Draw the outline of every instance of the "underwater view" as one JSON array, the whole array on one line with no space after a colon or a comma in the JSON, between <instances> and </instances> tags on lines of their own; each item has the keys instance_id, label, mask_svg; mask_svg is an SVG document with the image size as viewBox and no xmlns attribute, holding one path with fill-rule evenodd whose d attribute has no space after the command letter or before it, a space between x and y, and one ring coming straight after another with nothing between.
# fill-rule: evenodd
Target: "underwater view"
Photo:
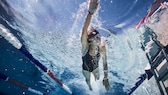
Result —
<instances>
[{"instance_id":1,"label":"underwater view","mask_svg":"<svg viewBox=\"0 0 168 95\"><path fill-rule=\"evenodd\" d=\"M157 40L164 46L168 45L168 23L168 12L166 0L98 0L98 3L97 9L92 16L89 27L95 27L101 36L101 42L105 43L106 47L107 62L108 66L108 71L104 70L104 59L100 59L99 65L100 75L99 80L95 80L94 76L91 72L91 78L90 82L92 86L92 90L89 89L82 71L83 57L82 50L81 37L86 17L90 14L89 7L90 2L97 1L97 0L0 0L0 95L162 95L159 89L156 81L152 74L150 78L148 73L146 77L146 70L150 62L146 54L151 50L150 56L153 56L153 53L158 50L158 47L154 45L146 31L153 31L157 36ZM108 72L108 80L110 87L108 91L103 84L104 76L104 72ZM142 42L147 47L143 48ZM152 51L151 48L155 49Z\"/></svg>"}]
</instances>

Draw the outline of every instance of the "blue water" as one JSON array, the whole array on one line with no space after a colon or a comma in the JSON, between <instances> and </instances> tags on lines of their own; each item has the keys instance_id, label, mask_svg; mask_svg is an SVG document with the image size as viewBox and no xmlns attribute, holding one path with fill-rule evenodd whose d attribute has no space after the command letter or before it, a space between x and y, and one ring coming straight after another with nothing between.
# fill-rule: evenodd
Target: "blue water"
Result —
<instances>
[{"instance_id":1,"label":"blue water","mask_svg":"<svg viewBox=\"0 0 168 95\"><path fill-rule=\"evenodd\" d=\"M1 5L0 8L1 13L0 18L0 24L1 24L12 33L25 45L29 52L45 66L53 72L55 76L68 86L75 95L126 95L126 91L133 87L137 80L136 80L140 75L144 73L144 68L148 62L147 58L145 56L145 52L141 49L141 45L139 42L139 36L142 34L136 30L132 28L147 12L146 12L149 6L153 0L108 0L101 0L99 8L92 21L91 25L97 27L100 32L104 37L107 47L107 51L109 70L109 80L111 88L107 93L102 83L103 74L102 69L102 64L100 63L101 76L99 81L93 82L93 91L89 91L89 90L81 71L82 69L80 37L79 37L82 26L85 16L87 12L87 0L56 0L49 0L45 1L37 0L22 1L18 0L0 0ZM68 95L68 93L64 90L55 82L50 78L38 67L33 63L18 50L15 48L2 37L0 37L0 72L10 77L11 78L20 82L27 86L46 94L51 95ZM3 80L0 80L0 94L9 95L34 95L34 93ZM141 86L135 95L149 95L145 92L147 88ZM113 30L115 34L104 31L107 29ZM149 91L154 87L151 85L147 84Z\"/></svg>"}]
</instances>

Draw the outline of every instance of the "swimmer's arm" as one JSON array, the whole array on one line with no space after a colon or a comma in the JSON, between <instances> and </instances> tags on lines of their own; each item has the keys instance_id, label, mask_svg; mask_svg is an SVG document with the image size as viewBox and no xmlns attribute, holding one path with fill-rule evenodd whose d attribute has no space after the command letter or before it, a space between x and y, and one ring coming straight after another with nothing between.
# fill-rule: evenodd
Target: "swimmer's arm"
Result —
<instances>
[{"instance_id":1,"label":"swimmer's arm","mask_svg":"<svg viewBox=\"0 0 168 95\"><path fill-rule=\"evenodd\" d=\"M104 44L101 48L101 53L103 61L103 65L104 73L104 78L108 78L108 66L107 61L106 48Z\"/></svg>"},{"instance_id":2,"label":"swimmer's arm","mask_svg":"<svg viewBox=\"0 0 168 95\"><path fill-rule=\"evenodd\" d=\"M83 54L88 46L88 40L87 42L88 36L87 31L90 23L91 21L92 13L91 15L88 11L88 13L85 20L84 25L82 29L81 41L82 45L82 52Z\"/></svg>"}]
</instances>

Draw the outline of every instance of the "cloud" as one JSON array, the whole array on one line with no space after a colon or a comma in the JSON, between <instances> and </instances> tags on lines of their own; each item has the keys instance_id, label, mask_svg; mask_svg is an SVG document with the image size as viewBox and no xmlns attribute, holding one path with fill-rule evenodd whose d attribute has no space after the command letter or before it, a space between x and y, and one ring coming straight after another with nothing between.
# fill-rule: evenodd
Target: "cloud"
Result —
<instances>
[{"instance_id":1,"label":"cloud","mask_svg":"<svg viewBox=\"0 0 168 95\"><path fill-rule=\"evenodd\" d=\"M127 24L125 23L121 23L116 25L113 27L120 28L121 28Z\"/></svg>"}]
</instances>

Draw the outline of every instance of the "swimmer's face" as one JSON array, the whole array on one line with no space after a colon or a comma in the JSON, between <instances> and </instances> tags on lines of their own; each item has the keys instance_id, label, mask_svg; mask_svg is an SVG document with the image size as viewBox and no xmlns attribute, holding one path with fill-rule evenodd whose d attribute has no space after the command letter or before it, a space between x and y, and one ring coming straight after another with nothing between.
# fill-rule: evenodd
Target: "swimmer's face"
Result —
<instances>
[{"instance_id":1,"label":"swimmer's face","mask_svg":"<svg viewBox=\"0 0 168 95\"><path fill-rule=\"evenodd\" d=\"M88 40L92 43L96 43L100 44L101 40L101 36L102 35L98 34Z\"/></svg>"}]
</instances>

